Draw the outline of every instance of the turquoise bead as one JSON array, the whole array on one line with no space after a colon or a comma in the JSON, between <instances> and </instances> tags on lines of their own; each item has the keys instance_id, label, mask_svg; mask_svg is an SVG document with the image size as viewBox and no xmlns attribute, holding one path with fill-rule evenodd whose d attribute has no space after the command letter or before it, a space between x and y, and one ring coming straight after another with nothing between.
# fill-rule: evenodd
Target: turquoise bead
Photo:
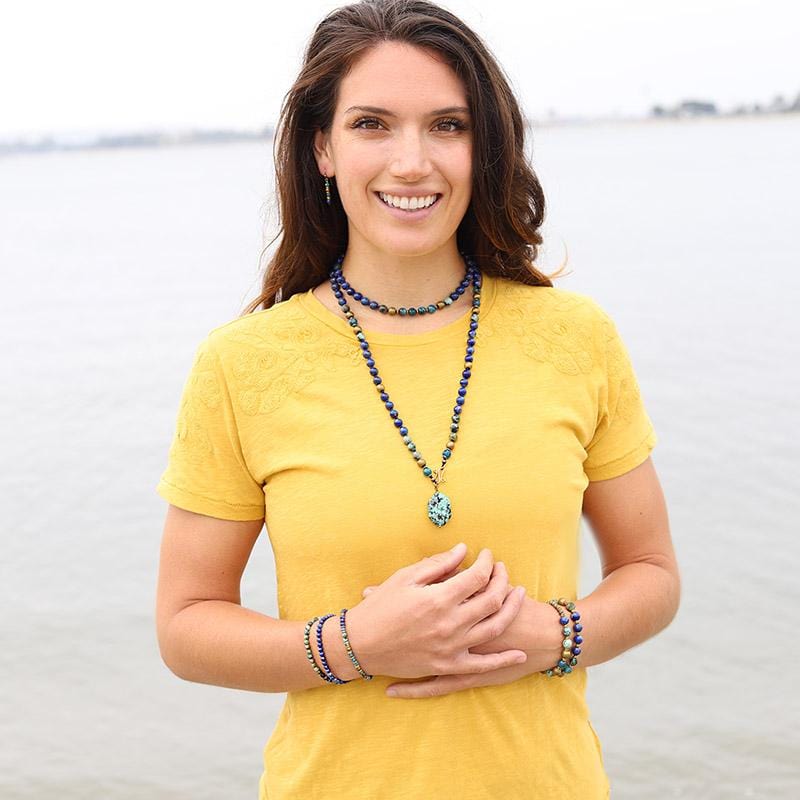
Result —
<instances>
[{"instance_id":1,"label":"turquoise bead","mask_svg":"<svg viewBox=\"0 0 800 800\"><path fill-rule=\"evenodd\" d=\"M428 502L428 515L432 522L440 527L446 524L451 517L451 505L448 497L437 490Z\"/></svg>"},{"instance_id":2,"label":"turquoise bead","mask_svg":"<svg viewBox=\"0 0 800 800\"><path fill-rule=\"evenodd\" d=\"M432 474L432 470L431 468L427 466L423 468L423 473L426 477L430 477Z\"/></svg>"}]
</instances>

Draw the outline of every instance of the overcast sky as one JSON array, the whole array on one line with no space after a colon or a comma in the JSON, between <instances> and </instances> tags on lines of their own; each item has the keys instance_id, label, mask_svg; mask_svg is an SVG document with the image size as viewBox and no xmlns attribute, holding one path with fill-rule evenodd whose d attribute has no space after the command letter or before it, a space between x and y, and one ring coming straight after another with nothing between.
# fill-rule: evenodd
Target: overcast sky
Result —
<instances>
[{"instance_id":1,"label":"overcast sky","mask_svg":"<svg viewBox=\"0 0 800 800\"><path fill-rule=\"evenodd\" d=\"M49 133L92 133L201 127L256 129L275 123L282 98L296 75L303 47L320 18L343 3L313 0L267 1L138 0L134 3L111 0L18 0L5 6L0 27L0 137ZM800 13L792 0L610 0L550 0L452 0L442 4L460 16L484 38L510 77L528 117L541 118L553 110L560 115L644 114L655 103L670 105L686 98L713 101L723 110L740 103L769 103L777 93L792 101L800 91L800 59L797 54Z\"/></svg>"}]
</instances>

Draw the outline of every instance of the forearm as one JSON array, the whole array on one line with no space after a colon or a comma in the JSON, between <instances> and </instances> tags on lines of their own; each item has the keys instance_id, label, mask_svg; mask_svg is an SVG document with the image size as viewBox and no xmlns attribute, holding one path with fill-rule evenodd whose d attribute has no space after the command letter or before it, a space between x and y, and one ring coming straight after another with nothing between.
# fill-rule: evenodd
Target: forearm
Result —
<instances>
[{"instance_id":1,"label":"forearm","mask_svg":"<svg viewBox=\"0 0 800 800\"><path fill-rule=\"evenodd\" d=\"M680 582L676 572L651 562L638 562L624 565L610 573L591 594L575 601L576 609L580 614L585 633L577 666L587 667L608 661L657 634L671 622L677 612L680 596ZM548 609L547 605L527 597L521 613L526 621L523 650L541 651L543 638L549 643L551 636L541 627L546 621L542 612ZM549 611L552 618L547 624L558 625L556 611L550 607Z\"/></svg>"},{"instance_id":2,"label":"forearm","mask_svg":"<svg viewBox=\"0 0 800 800\"><path fill-rule=\"evenodd\" d=\"M161 657L173 673L188 681L258 692L279 692L296 691L328 685L314 670L307 658L303 638L306 621L293 621L277 619L227 601L207 600L191 604L176 614L170 623ZM345 680L361 678L347 655L336 614L325 622L323 629L323 645L328 665L335 675ZM321 668L316 643L316 621L309 632L309 642L316 662ZM353 651L358 655L358 640L348 624L347 629Z\"/></svg>"}]
</instances>

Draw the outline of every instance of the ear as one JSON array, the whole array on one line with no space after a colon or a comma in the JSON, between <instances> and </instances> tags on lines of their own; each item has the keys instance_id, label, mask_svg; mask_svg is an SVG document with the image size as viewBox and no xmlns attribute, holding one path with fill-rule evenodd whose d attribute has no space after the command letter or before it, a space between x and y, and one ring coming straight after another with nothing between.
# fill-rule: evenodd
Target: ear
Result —
<instances>
[{"instance_id":1,"label":"ear","mask_svg":"<svg viewBox=\"0 0 800 800\"><path fill-rule=\"evenodd\" d=\"M314 155L317 162L320 173L323 173L332 178L335 173L330 147L330 135L317 127L314 137Z\"/></svg>"}]
</instances>

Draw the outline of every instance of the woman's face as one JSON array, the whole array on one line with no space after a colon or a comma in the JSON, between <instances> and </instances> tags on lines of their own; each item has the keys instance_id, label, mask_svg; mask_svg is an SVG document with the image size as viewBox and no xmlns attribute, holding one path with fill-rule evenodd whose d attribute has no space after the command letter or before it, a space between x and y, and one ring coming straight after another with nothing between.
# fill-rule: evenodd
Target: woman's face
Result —
<instances>
[{"instance_id":1,"label":"woman's face","mask_svg":"<svg viewBox=\"0 0 800 800\"><path fill-rule=\"evenodd\" d=\"M377 255L418 256L434 252L452 241L470 202L472 175L472 131L465 88L453 70L431 52L405 43L385 42L373 48L360 58L341 82L333 120L328 132L316 131L315 153L320 171L335 177L338 192L349 221L349 246ZM410 205L408 210L393 207L385 201ZM412 210L414 205L427 205L434 196L433 206Z\"/></svg>"}]
</instances>

